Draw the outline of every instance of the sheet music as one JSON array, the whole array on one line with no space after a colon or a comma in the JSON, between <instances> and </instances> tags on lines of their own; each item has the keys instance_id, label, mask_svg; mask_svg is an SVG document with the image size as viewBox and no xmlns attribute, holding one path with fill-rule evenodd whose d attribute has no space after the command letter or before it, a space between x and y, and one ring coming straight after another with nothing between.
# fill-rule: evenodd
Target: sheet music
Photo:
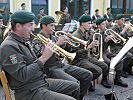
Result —
<instances>
[{"instance_id":1,"label":"sheet music","mask_svg":"<svg viewBox=\"0 0 133 100\"><path fill-rule=\"evenodd\" d=\"M123 57L133 46L133 37L129 38L129 40L127 42L117 55L111 60L110 67L112 69L114 69L116 65Z\"/></svg>"},{"instance_id":2,"label":"sheet music","mask_svg":"<svg viewBox=\"0 0 133 100\"><path fill-rule=\"evenodd\" d=\"M72 32L76 24L77 23L66 23L63 28L62 30L66 32Z\"/></svg>"}]
</instances>

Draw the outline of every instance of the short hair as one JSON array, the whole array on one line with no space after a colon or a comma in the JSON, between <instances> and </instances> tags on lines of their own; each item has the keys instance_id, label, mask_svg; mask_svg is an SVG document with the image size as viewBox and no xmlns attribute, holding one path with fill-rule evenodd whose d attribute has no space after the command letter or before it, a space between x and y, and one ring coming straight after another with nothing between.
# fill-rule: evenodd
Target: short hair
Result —
<instances>
[{"instance_id":1,"label":"short hair","mask_svg":"<svg viewBox=\"0 0 133 100\"><path fill-rule=\"evenodd\" d=\"M99 10L100 9L96 9L95 12L98 12Z\"/></svg>"},{"instance_id":2,"label":"short hair","mask_svg":"<svg viewBox=\"0 0 133 100\"><path fill-rule=\"evenodd\" d=\"M69 7L66 6L64 7L63 7L62 11L63 11L67 8Z\"/></svg>"},{"instance_id":3,"label":"short hair","mask_svg":"<svg viewBox=\"0 0 133 100\"><path fill-rule=\"evenodd\" d=\"M83 10L85 11L89 10L87 7Z\"/></svg>"},{"instance_id":4,"label":"short hair","mask_svg":"<svg viewBox=\"0 0 133 100\"><path fill-rule=\"evenodd\" d=\"M112 9L108 7L107 10L108 11L110 9Z\"/></svg>"},{"instance_id":5,"label":"short hair","mask_svg":"<svg viewBox=\"0 0 133 100\"><path fill-rule=\"evenodd\" d=\"M22 2L21 7L26 4L24 2L23 4Z\"/></svg>"},{"instance_id":6,"label":"short hair","mask_svg":"<svg viewBox=\"0 0 133 100\"><path fill-rule=\"evenodd\" d=\"M39 9L41 10L45 9L43 8L43 7Z\"/></svg>"}]
</instances>

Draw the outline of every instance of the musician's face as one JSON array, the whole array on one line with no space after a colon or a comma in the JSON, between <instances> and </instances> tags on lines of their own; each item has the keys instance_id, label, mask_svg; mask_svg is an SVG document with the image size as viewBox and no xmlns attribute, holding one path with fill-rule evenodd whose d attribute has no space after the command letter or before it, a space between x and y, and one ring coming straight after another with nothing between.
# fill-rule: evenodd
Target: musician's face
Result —
<instances>
[{"instance_id":1,"label":"musician's face","mask_svg":"<svg viewBox=\"0 0 133 100\"><path fill-rule=\"evenodd\" d=\"M52 30L55 30L55 25L51 23L52 24L48 24L46 30L48 35L49 33L49 35L54 33L53 32Z\"/></svg>"},{"instance_id":2,"label":"musician's face","mask_svg":"<svg viewBox=\"0 0 133 100\"><path fill-rule=\"evenodd\" d=\"M16 24L16 28L18 32L17 32L20 37L23 37L21 38L28 40L26 39L30 39L30 34L33 30L34 32L34 22L27 22L29 23L22 24L18 23Z\"/></svg>"},{"instance_id":3,"label":"musician's face","mask_svg":"<svg viewBox=\"0 0 133 100\"><path fill-rule=\"evenodd\" d=\"M104 31L106 26L106 22L105 21L103 22L99 25L100 30Z\"/></svg>"},{"instance_id":4,"label":"musician's face","mask_svg":"<svg viewBox=\"0 0 133 100\"><path fill-rule=\"evenodd\" d=\"M82 23L82 25L85 30L89 30L90 29L92 25L91 26L91 21L87 21L89 22Z\"/></svg>"},{"instance_id":5,"label":"musician's face","mask_svg":"<svg viewBox=\"0 0 133 100\"><path fill-rule=\"evenodd\" d=\"M0 25L4 24L3 23L3 19L0 19Z\"/></svg>"},{"instance_id":6,"label":"musician's face","mask_svg":"<svg viewBox=\"0 0 133 100\"><path fill-rule=\"evenodd\" d=\"M120 26L122 26L124 23L125 22L125 18L120 18L122 19L117 20L117 24Z\"/></svg>"},{"instance_id":7,"label":"musician's face","mask_svg":"<svg viewBox=\"0 0 133 100\"><path fill-rule=\"evenodd\" d=\"M68 12L68 8L66 7L64 10L64 12L68 13L66 12Z\"/></svg>"}]
</instances>

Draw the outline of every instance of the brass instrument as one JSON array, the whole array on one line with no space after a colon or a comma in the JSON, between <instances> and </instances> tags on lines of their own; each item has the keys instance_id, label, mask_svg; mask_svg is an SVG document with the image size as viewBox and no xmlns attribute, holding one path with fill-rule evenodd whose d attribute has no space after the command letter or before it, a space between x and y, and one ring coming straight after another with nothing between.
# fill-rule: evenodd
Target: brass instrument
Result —
<instances>
[{"instance_id":1,"label":"brass instrument","mask_svg":"<svg viewBox=\"0 0 133 100\"><path fill-rule=\"evenodd\" d=\"M85 41L73 36L69 36L66 32L62 31L57 31L56 33L55 31L55 36L59 38L61 35L65 35L69 37L71 39L73 39L69 42L68 42L71 46L76 47L80 46L80 44L84 45L85 48L88 44L88 41Z\"/></svg>"},{"instance_id":2,"label":"brass instrument","mask_svg":"<svg viewBox=\"0 0 133 100\"><path fill-rule=\"evenodd\" d=\"M7 37L8 33L11 29L11 19L9 18L6 29L5 29L3 33L3 38L2 36L3 40ZM10 15L14 13L10 12L9 12Z\"/></svg>"},{"instance_id":3,"label":"brass instrument","mask_svg":"<svg viewBox=\"0 0 133 100\"><path fill-rule=\"evenodd\" d=\"M55 52L57 55L62 55L67 59L69 63L73 61L76 55L76 53L70 53L66 51L60 47L54 44ZM49 40L50 39L45 38L43 35L39 34L37 34L37 36L32 33L30 34L40 41L45 45L48 44Z\"/></svg>"},{"instance_id":4,"label":"brass instrument","mask_svg":"<svg viewBox=\"0 0 133 100\"><path fill-rule=\"evenodd\" d=\"M113 35L117 37L112 38L112 41L117 44L118 43L122 42L124 45L127 41L127 40L117 33L113 30L111 29L106 29L105 32L106 35Z\"/></svg>"},{"instance_id":5,"label":"brass instrument","mask_svg":"<svg viewBox=\"0 0 133 100\"><path fill-rule=\"evenodd\" d=\"M0 27L8 28L7 27L7 26L3 24L1 24Z\"/></svg>"},{"instance_id":6,"label":"brass instrument","mask_svg":"<svg viewBox=\"0 0 133 100\"><path fill-rule=\"evenodd\" d=\"M128 24L124 24L125 26L129 26L129 30L133 31L133 25L129 22Z\"/></svg>"},{"instance_id":7,"label":"brass instrument","mask_svg":"<svg viewBox=\"0 0 133 100\"><path fill-rule=\"evenodd\" d=\"M11 28L11 24L10 19L6 27L6 28L3 33L3 39L5 39L7 37L8 33L9 32Z\"/></svg>"},{"instance_id":8,"label":"brass instrument","mask_svg":"<svg viewBox=\"0 0 133 100\"><path fill-rule=\"evenodd\" d=\"M93 36L93 41L98 39L99 43L99 45L94 48L92 48L92 54L99 59L97 60L99 61L104 61L103 56L103 46L102 42L103 44L102 39L103 41L102 36L100 33L95 33Z\"/></svg>"},{"instance_id":9,"label":"brass instrument","mask_svg":"<svg viewBox=\"0 0 133 100\"><path fill-rule=\"evenodd\" d=\"M61 25L59 24L61 20L61 19L65 17L66 15L61 11L55 11L55 13L58 18L57 17L57 21L56 25Z\"/></svg>"}]
</instances>

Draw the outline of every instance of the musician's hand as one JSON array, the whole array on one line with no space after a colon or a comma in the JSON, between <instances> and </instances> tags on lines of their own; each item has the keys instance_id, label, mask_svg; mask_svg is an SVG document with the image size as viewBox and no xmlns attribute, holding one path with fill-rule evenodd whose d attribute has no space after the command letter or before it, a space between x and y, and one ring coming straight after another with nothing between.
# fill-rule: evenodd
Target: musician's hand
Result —
<instances>
[{"instance_id":1,"label":"musician's hand","mask_svg":"<svg viewBox=\"0 0 133 100\"><path fill-rule=\"evenodd\" d=\"M54 51L55 51L54 44L54 42L53 44L51 40L43 49L41 57L39 59L43 64L52 56Z\"/></svg>"},{"instance_id":2,"label":"musician's hand","mask_svg":"<svg viewBox=\"0 0 133 100\"><path fill-rule=\"evenodd\" d=\"M93 36L96 32L95 30L91 28L90 30L90 34Z\"/></svg>"},{"instance_id":3,"label":"musician's hand","mask_svg":"<svg viewBox=\"0 0 133 100\"><path fill-rule=\"evenodd\" d=\"M121 34L124 34L130 27L130 25L125 25L125 26L122 31Z\"/></svg>"},{"instance_id":4,"label":"musician's hand","mask_svg":"<svg viewBox=\"0 0 133 100\"><path fill-rule=\"evenodd\" d=\"M115 37L112 35L108 35L107 37L106 35L105 42L109 42L108 41L113 39Z\"/></svg>"},{"instance_id":5,"label":"musician's hand","mask_svg":"<svg viewBox=\"0 0 133 100\"><path fill-rule=\"evenodd\" d=\"M60 46L67 42L68 41L70 41L70 37L69 39L66 35L61 35L57 42L56 41L56 45Z\"/></svg>"},{"instance_id":6,"label":"musician's hand","mask_svg":"<svg viewBox=\"0 0 133 100\"><path fill-rule=\"evenodd\" d=\"M95 40L91 42L87 47L87 49L92 48L93 48L99 45L99 41L97 40Z\"/></svg>"}]
</instances>

